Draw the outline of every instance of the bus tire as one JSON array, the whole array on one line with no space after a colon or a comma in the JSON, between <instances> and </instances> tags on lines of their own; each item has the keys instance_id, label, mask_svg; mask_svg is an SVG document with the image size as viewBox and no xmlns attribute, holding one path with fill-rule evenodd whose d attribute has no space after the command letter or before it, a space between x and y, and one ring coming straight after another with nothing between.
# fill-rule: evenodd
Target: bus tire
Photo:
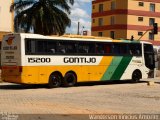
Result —
<instances>
[{"instance_id":1,"label":"bus tire","mask_svg":"<svg viewBox=\"0 0 160 120\"><path fill-rule=\"evenodd\" d=\"M59 74L53 73L52 73L49 78L49 80L48 87L51 88L56 88L60 86L61 84L61 76Z\"/></svg>"},{"instance_id":2,"label":"bus tire","mask_svg":"<svg viewBox=\"0 0 160 120\"><path fill-rule=\"evenodd\" d=\"M137 82L135 83L139 82L142 77L142 75L140 71L141 70L135 70L132 75L132 82Z\"/></svg>"},{"instance_id":3,"label":"bus tire","mask_svg":"<svg viewBox=\"0 0 160 120\"><path fill-rule=\"evenodd\" d=\"M77 78L75 74L71 72L69 72L65 74L63 82L63 86L67 87L71 87L75 85L77 82Z\"/></svg>"}]
</instances>

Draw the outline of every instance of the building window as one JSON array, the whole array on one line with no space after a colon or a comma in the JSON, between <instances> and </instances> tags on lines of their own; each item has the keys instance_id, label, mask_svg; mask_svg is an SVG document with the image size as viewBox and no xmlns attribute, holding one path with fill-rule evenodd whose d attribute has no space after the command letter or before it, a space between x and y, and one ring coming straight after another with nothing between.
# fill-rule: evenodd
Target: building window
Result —
<instances>
[{"instance_id":1,"label":"building window","mask_svg":"<svg viewBox=\"0 0 160 120\"><path fill-rule=\"evenodd\" d=\"M139 6L144 6L144 2L139 2L139 4L138 2Z\"/></svg>"},{"instance_id":2,"label":"building window","mask_svg":"<svg viewBox=\"0 0 160 120\"><path fill-rule=\"evenodd\" d=\"M149 32L149 40L154 40L154 33L153 32Z\"/></svg>"},{"instance_id":3,"label":"building window","mask_svg":"<svg viewBox=\"0 0 160 120\"><path fill-rule=\"evenodd\" d=\"M142 36L143 34L143 32L138 32L138 36Z\"/></svg>"},{"instance_id":4,"label":"building window","mask_svg":"<svg viewBox=\"0 0 160 120\"><path fill-rule=\"evenodd\" d=\"M150 6L150 10L151 12L155 12L155 4L151 3Z\"/></svg>"},{"instance_id":5,"label":"building window","mask_svg":"<svg viewBox=\"0 0 160 120\"><path fill-rule=\"evenodd\" d=\"M93 4L92 9L95 9L95 5L94 6Z\"/></svg>"},{"instance_id":6,"label":"building window","mask_svg":"<svg viewBox=\"0 0 160 120\"><path fill-rule=\"evenodd\" d=\"M102 26L103 24L103 18L99 18L99 26Z\"/></svg>"},{"instance_id":7,"label":"building window","mask_svg":"<svg viewBox=\"0 0 160 120\"><path fill-rule=\"evenodd\" d=\"M98 32L98 36L103 36L103 32Z\"/></svg>"},{"instance_id":8,"label":"building window","mask_svg":"<svg viewBox=\"0 0 160 120\"><path fill-rule=\"evenodd\" d=\"M115 32L113 31L110 32L110 36L113 40L115 37Z\"/></svg>"},{"instance_id":9,"label":"building window","mask_svg":"<svg viewBox=\"0 0 160 120\"><path fill-rule=\"evenodd\" d=\"M103 12L103 4L99 4L99 12Z\"/></svg>"},{"instance_id":10,"label":"building window","mask_svg":"<svg viewBox=\"0 0 160 120\"><path fill-rule=\"evenodd\" d=\"M142 22L143 21L143 17L138 17L138 21Z\"/></svg>"},{"instance_id":11,"label":"building window","mask_svg":"<svg viewBox=\"0 0 160 120\"><path fill-rule=\"evenodd\" d=\"M115 1L112 1L111 4L111 10L112 10L116 9L116 5Z\"/></svg>"},{"instance_id":12,"label":"building window","mask_svg":"<svg viewBox=\"0 0 160 120\"><path fill-rule=\"evenodd\" d=\"M92 22L95 23L95 19L92 19Z\"/></svg>"},{"instance_id":13,"label":"building window","mask_svg":"<svg viewBox=\"0 0 160 120\"><path fill-rule=\"evenodd\" d=\"M110 20L110 24L113 25L115 24L115 17L113 16L111 16Z\"/></svg>"},{"instance_id":14,"label":"building window","mask_svg":"<svg viewBox=\"0 0 160 120\"><path fill-rule=\"evenodd\" d=\"M149 25L151 26L155 23L155 19L153 18L149 18Z\"/></svg>"}]
</instances>

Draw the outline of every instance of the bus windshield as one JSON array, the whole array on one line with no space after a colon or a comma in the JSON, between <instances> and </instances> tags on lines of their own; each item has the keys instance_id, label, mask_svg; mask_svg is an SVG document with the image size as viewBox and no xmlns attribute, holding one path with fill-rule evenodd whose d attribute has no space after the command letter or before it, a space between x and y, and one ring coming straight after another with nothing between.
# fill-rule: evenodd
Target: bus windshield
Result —
<instances>
[{"instance_id":1,"label":"bus windshield","mask_svg":"<svg viewBox=\"0 0 160 120\"><path fill-rule=\"evenodd\" d=\"M144 44L144 53L145 63L146 67L150 69L154 69L155 67L155 63L154 54L154 50L152 45L148 44Z\"/></svg>"}]
</instances>

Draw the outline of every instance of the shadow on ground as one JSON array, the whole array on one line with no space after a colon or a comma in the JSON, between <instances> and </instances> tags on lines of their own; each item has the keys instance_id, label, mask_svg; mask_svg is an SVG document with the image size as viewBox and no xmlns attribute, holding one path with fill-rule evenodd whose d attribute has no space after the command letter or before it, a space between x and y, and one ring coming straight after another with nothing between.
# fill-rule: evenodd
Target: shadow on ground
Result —
<instances>
[{"instance_id":1,"label":"shadow on ground","mask_svg":"<svg viewBox=\"0 0 160 120\"><path fill-rule=\"evenodd\" d=\"M6 84L0 84L0 91L1 89L10 90L16 90L29 89L36 89L43 88L47 88L47 85L31 85L17 84L7 83L9 84L4 83Z\"/></svg>"},{"instance_id":2,"label":"shadow on ground","mask_svg":"<svg viewBox=\"0 0 160 120\"><path fill-rule=\"evenodd\" d=\"M160 84L160 82L155 82L156 84Z\"/></svg>"},{"instance_id":3,"label":"shadow on ground","mask_svg":"<svg viewBox=\"0 0 160 120\"><path fill-rule=\"evenodd\" d=\"M0 89L11 90L15 90L30 89L35 89L48 88L48 86L46 85L27 85L21 84L23 85L18 84L6 83L0 83ZM134 83L130 80L124 80L122 81L118 80L114 80L116 81L112 81L98 82L84 82L76 84L74 87L90 86L103 85L112 85L127 84L125 85L130 84L138 84L138 83ZM147 81L140 81L139 83L144 83ZM52 88L55 89L57 88ZM64 88L63 86L62 88Z\"/></svg>"}]
</instances>

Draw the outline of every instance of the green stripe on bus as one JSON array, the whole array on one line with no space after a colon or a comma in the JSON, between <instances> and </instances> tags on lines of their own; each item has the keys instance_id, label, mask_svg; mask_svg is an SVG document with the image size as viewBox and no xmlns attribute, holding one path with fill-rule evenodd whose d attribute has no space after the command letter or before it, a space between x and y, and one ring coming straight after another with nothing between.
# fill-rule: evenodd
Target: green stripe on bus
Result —
<instances>
[{"instance_id":1,"label":"green stripe on bus","mask_svg":"<svg viewBox=\"0 0 160 120\"><path fill-rule=\"evenodd\" d=\"M117 56L119 57L114 57L111 63L106 71L101 79L102 81L109 80L110 80L114 73L121 61L123 57L121 57Z\"/></svg>"},{"instance_id":2,"label":"green stripe on bus","mask_svg":"<svg viewBox=\"0 0 160 120\"><path fill-rule=\"evenodd\" d=\"M114 73L111 78L111 80L120 80L120 79L125 71L130 62L132 58L130 55L130 57L128 56L124 56L117 68L114 72Z\"/></svg>"}]
</instances>

